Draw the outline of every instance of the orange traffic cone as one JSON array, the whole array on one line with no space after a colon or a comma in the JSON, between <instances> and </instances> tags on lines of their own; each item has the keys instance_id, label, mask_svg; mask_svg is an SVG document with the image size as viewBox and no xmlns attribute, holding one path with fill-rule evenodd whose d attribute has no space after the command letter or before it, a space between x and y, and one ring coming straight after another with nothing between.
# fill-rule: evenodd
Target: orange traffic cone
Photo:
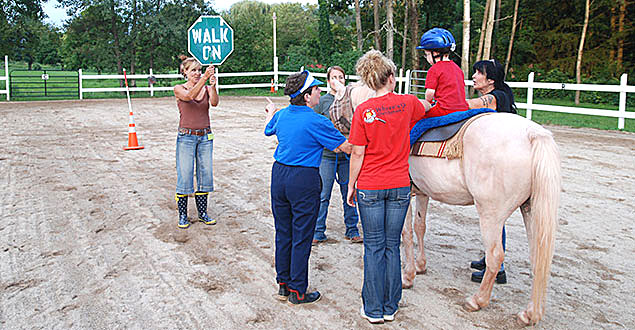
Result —
<instances>
[{"instance_id":1,"label":"orange traffic cone","mask_svg":"<svg viewBox=\"0 0 635 330\"><path fill-rule=\"evenodd\" d=\"M135 125L134 121L133 114L134 113L130 112L130 121L129 125L128 142L128 146L123 148L125 150L134 150L143 149L144 147L138 145L138 141L137 136L135 129Z\"/></svg>"},{"instance_id":2,"label":"orange traffic cone","mask_svg":"<svg viewBox=\"0 0 635 330\"><path fill-rule=\"evenodd\" d=\"M126 89L127 98L129 110L129 125L128 142L128 146L123 148L125 150L134 150L143 149L144 147L138 145L137 135L136 134L135 123L132 110L128 84L127 81L126 72L125 67L123 70Z\"/></svg>"},{"instance_id":3,"label":"orange traffic cone","mask_svg":"<svg viewBox=\"0 0 635 330\"><path fill-rule=\"evenodd\" d=\"M273 93L275 93L274 82L273 78L271 81L271 83L270 92Z\"/></svg>"}]
</instances>

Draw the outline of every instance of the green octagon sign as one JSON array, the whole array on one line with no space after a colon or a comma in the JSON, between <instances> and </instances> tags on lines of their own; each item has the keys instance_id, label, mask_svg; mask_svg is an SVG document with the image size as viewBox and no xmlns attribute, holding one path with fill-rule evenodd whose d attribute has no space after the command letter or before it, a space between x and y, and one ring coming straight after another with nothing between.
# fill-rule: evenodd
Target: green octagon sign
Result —
<instances>
[{"instance_id":1,"label":"green octagon sign","mask_svg":"<svg viewBox=\"0 0 635 330\"><path fill-rule=\"evenodd\" d=\"M221 16L200 16L188 30L188 52L203 65L221 65L233 51L234 42L233 41L233 30L225 21Z\"/></svg>"}]
</instances>

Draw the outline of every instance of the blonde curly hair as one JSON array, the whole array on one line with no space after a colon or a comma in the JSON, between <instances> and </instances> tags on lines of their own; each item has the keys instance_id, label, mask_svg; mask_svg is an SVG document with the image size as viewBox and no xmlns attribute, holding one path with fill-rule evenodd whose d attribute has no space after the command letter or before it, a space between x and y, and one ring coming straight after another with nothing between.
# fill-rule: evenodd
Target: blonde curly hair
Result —
<instances>
[{"instance_id":1,"label":"blonde curly hair","mask_svg":"<svg viewBox=\"0 0 635 330\"><path fill-rule=\"evenodd\" d=\"M384 56L379 50L370 50L363 55L357 62L355 68L357 73L365 84L375 91L385 86L390 76L395 74L396 67L393 61Z\"/></svg>"}]
</instances>

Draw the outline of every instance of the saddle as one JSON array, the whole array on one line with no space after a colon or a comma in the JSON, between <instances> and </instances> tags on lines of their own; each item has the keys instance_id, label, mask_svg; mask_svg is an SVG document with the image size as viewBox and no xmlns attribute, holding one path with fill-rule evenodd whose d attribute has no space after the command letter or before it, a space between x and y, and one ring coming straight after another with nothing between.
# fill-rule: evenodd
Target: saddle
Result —
<instances>
[{"instance_id":1,"label":"saddle","mask_svg":"<svg viewBox=\"0 0 635 330\"><path fill-rule=\"evenodd\" d=\"M423 133L419 139L412 146L410 155L452 159L462 158L463 154L463 136L467 128L475 120L485 115L492 114L492 112L485 112L462 120L454 123L430 129Z\"/></svg>"}]
</instances>

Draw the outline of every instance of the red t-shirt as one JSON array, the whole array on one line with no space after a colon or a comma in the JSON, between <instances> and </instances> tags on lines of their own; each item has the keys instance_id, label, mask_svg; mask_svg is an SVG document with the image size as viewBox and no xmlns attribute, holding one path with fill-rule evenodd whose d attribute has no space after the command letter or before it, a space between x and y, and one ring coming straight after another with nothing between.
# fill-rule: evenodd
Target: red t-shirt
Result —
<instances>
[{"instance_id":1,"label":"red t-shirt","mask_svg":"<svg viewBox=\"0 0 635 330\"><path fill-rule=\"evenodd\" d=\"M358 106L354 113L350 132L349 141L352 145L366 146L362 167L358 177L357 188L370 190L389 189L409 186L410 182L408 170L408 157L410 149L409 133L411 128L415 125L417 121L425 117L425 109L421 102L413 95L398 95L391 92L383 96L370 99Z\"/></svg>"},{"instance_id":2,"label":"red t-shirt","mask_svg":"<svg viewBox=\"0 0 635 330\"><path fill-rule=\"evenodd\" d=\"M434 89L437 103L436 107L440 107L446 114L458 111L464 111L469 109L468 105L466 101L464 77L463 73L459 67L452 61L439 61L429 69L426 76L425 89Z\"/></svg>"}]
</instances>

